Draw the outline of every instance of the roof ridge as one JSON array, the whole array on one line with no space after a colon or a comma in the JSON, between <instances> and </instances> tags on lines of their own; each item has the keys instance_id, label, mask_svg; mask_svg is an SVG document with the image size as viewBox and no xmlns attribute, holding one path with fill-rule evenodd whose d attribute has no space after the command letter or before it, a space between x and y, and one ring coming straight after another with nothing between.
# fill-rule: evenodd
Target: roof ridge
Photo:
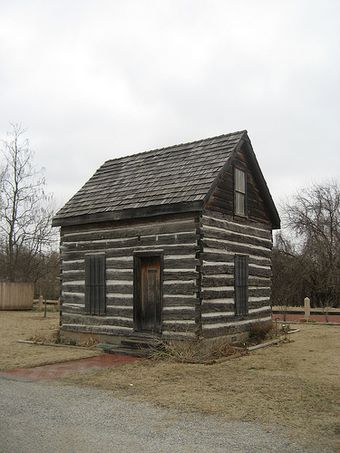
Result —
<instances>
[{"instance_id":1,"label":"roof ridge","mask_svg":"<svg viewBox=\"0 0 340 453\"><path fill-rule=\"evenodd\" d=\"M134 218L137 212L142 216L157 215L161 213L174 213L184 209L200 211L203 202L213 183L221 169L239 147L248 140L247 130L242 130L197 140L120 157L106 161L67 203L54 216L53 225L70 225L79 220L83 223L130 218Z\"/></svg>"},{"instance_id":2,"label":"roof ridge","mask_svg":"<svg viewBox=\"0 0 340 453\"><path fill-rule=\"evenodd\" d=\"M102 164L102 166L110 162L112 162L116 161L130 157L134 157L145 154L157 152L157 151L170 150L173 148L189 145L214 139L236 135L240 134L242 135L247 134L247 130L245 128L244 130L236 131L230 133L218 135L187 142L185 142L173 145L157 148L132 154L128 154L128 155L115 158L109 159Z\"/></svg>"}]
</instances>

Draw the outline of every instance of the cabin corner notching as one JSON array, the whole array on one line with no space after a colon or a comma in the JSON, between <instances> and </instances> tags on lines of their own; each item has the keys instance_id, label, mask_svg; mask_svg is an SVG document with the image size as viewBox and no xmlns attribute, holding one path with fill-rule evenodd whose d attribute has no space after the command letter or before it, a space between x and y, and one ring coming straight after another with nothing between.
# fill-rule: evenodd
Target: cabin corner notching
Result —
<instances>
[{"instance_id":1,"label":"cabin corner notching","mask_svg":"<svg viewBox=\"0 0 340 453\"><path fill-rule=\"evenodd\" d=\"M177 339L231 335L247 331L253 322L270 322L271 264L272 230L280 225L279 217L258 164L246 131L234 133L142 153L105 162L82 188L56 215L53 224L61 227L61 298L62 302L61 327L64 335L75 333L105 336L107 342L115 342L115 338L127 337L133 335L153 335L168 339Z\"/></svg>"}]
</instances>

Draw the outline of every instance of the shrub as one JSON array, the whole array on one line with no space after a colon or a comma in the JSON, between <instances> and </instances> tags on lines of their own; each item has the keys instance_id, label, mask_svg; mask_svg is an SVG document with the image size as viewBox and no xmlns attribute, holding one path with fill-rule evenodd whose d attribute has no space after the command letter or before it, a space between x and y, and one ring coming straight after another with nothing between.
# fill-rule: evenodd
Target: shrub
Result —
<instances>
[{"instance_id":1,"label":"shrub","mask_svg":"<svg viewBox=\"0 0 340 453\"><path fill-rule=\"evenodd\" d=\"M249 333L249 339L252 341L260 342L269 337L272 336L273 332L274 332L272 320L267 322L257 322L250 324Z\"/></svg>"},{"instance_id":2,"label":"shrub","mask_svg":"<svg viewBox=\"0 0 340 453\"><path fill-rule=\"evenodd\" d=\"M153 351L151 358L158 360L165 360L183 363L207 363L223 357L245 354L245 349L233 346L225 338L208 342L197 340L186 340L163 342L157 350Z\"/></svg>"}]
</instances>

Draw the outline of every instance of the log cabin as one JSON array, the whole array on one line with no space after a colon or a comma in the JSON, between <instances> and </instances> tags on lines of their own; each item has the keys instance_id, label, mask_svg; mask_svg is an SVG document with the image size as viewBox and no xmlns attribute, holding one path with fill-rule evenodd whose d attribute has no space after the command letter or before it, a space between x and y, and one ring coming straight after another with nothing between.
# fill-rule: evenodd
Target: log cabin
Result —
<instances>
[{"instance_id":1,"label":"log cabin","mask_svg":"<svg viewBox=\"0 0 340 453\"><path fill-rule=\"evenodd\" d=\"M255 155L246 130L106 161L54 217L52 225L61 227L61 335L66 339L90 336L110 344L143 337L156 337L167 340L227 337L234 341L247 334L254 323L271 323L271 264L272 230L280 228L280 219Z\"/></svg>"}]
</instances>

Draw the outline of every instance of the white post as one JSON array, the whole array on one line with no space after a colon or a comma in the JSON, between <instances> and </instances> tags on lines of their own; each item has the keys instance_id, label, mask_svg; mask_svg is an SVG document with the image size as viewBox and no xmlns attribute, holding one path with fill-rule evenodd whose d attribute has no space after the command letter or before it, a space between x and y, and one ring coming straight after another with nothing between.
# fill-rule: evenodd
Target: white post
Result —
<instances>
[{"instance_id":1,"label":"white post","mask_svg":"<svg viewBox=\"0 0 340 453\"><path fill-rule=\"evenodd\" d=\"M310 299L307 297L305 297L304 300L304 314L305 320L309 321L308 320L310 316Z\"/></svg>"}]
</instances>

